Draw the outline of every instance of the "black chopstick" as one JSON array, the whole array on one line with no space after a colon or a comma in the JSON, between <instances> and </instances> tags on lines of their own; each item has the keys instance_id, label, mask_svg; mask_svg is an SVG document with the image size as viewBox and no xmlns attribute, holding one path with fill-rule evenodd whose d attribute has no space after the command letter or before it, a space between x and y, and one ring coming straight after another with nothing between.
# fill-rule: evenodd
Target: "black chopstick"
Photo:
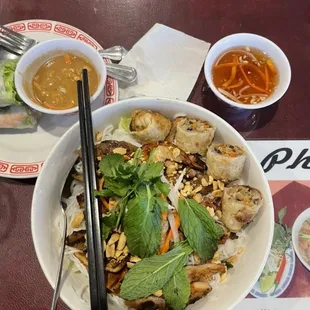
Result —
<instances>
[{"instance_id":1,"label":"black chopstick","mask_svg":"<svg viewBox=\"0 0 310 310\"><path fill-rule=\"evenodd\" d=\"M100 216L98 202L94 195L94 191L96 188L96 175L95 162L94 143L92 121L90 103L88 79L87 69L83 69L83 82L78 80L77 84L78 94L79 113L82 156L83 171L85 192L86 223L87 237L88 261L88 266L90 290L91 309L108 309L107 304L107 295L105 283L104 266L104 261L100 225Z\"/></svg>"}]
</instances>

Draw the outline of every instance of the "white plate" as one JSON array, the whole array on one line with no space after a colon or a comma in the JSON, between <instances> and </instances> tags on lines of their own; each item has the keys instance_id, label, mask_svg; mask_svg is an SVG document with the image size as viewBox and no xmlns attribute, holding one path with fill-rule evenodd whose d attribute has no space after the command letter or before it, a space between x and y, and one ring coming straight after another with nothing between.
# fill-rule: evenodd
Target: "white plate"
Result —
<instances>
[{"instance_id":1,"label":"white plate","mask_svg":"<svg viewBox=\"0 0 310 310\"><path fill-rule=\"evenodd\" d=\"M297 218L294 223L292 230L292 236L293 246L296 253L299 259L306 268L310 271L310 264L307 263L303 257L299 248L298 237L299 232L304 221L310 218L310 208L309 208L305 210L297 217Z\"/></svg>"},{"instance_id":2,"label":"white plate","mask_svg":"<svg viewBox=\"0 0 310 310\"><path fill-rule=\"evenodd\" d=\"M264 204L253 222L245 229L246 237L244 251L234 268L230 269L227 279L212 291L208 296L188 308L192 310L208 309L213 310L230 310L247 295L258 279L266 262L270 250L274 228L274 209L270 189L265 175L260 164L241 135L227 123L215 114L199 106L178 100L149 98L144 97L124 100L114 104L103 107L93 113L93 124L95 132L101 132L110 124L117 125L121 116L129 115L133 109L150 109L161 113L172 119L177 114L183 113L189 116L207 120L216 127L216 141L239 145L245 149L247 156L242 182L259 189L263 194ZM61 215L60 196L64 182L77 157L76 151L80 145L80 137L78 124L75 124L60 140L49 155L37 180L33 196L31 216L32 236L37 256L41 266L50 284L54 286L59 254L59 233L55 223ZM78 293L88 281L83 275L70 272L64 278L61 294L61 298L71 309L80 310L89 310L89 304L82 301ZM53 180L53 186L45 186L49 180ZM110 305L109 310L116 310L117 308Z\"/></svg>"},{"instance_id":3,"label":"white plate","mask_svg":"<svg viewBox=\"0 0 310 310\"><path fill-rule=\"evenodd\" d=\"M78 115L68 116L54 116L45 114L41 119L37 128L33 129L19 130L9 129L0 129L0 177L15 178L28 178L37 177L45 160L53 147L60 138L78 119ZM57 38L69 37L84 41L98 50L102 48L98 42L82 31L72 26L59 22L47 20L25 20L8 24L7 26L13 30L24 34L38 41L44 41ZM118 82L108 76L104 92L104 104L112 103L118 101Z\"/></svg>"}]
</instances>

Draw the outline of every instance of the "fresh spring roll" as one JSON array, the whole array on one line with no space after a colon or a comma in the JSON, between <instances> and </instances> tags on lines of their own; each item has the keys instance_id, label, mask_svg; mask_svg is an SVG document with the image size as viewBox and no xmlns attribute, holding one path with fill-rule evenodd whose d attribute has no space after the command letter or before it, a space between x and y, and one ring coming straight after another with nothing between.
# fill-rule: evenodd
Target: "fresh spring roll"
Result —
<instances>
[{"instance_id":1,"label":"fresh spring roll","mask_svg":"<svg viewBox=\"0 0 310 310\"><path fill-rule=\"evenodd\" d=\"M14 80L14 73L16 68L17 62L17 60L2 60L4 61L0 61L0 108L13 105L19 104L22 102L19 98L15 89Z\"/></svg>"},{"instance_id":2,"label":"fresh spring roll","mask_svg":"<svg viewBox=\"0 0 310 310\"><path fill-rule=\"evenodd\" d=\"M215 179L225 181L223 182L232 181L240 178L245 163L246 157L244 150L240 147L227 144L213 144L208 148L206 161L208 169L208 173Z\"/></svg>"},{"instance_id":3,"label":"fresh spring roll","mask_svg":"<svg viewBox=\"0 0 310 310\"><path fill-rule=\"evenodd\" d=\"M261 192L258 190L249 186L241 185L233 185L233 186L224 188L224 192L222 200L222 220L225 225L230 231L235 232L239 231L242 227L253 220L256 215L263 204L263 200Z\"/></svg>"},{"instance_id":4,"label":"fresh spring roll","mask_svg":"<svg viewBox=\"0 0 310 310\"><path fill-rule=\"evenodd\" d=\"M40 114L33 110L23 105L15 105L10 107L2 108L0 110L0 128L12 128L17 129L34 128L37 124Z\"/></svg>"},{"instance_id":5,"label":"fresh spring roll","mask_svg":"<svg viewBox=\"0 0 310 310\"><path fill-rule=\"evenodd\" d=\"M211 126L208 122L193 118L181 117L177 117L173 122L171 131L168 137L168 141L173 143L181 149L187 153L193 154L197 153L203 156L205 156L209 145L212 143L214 137L215 131L215 127Z\"/></svg>"},{"instance_id":6,"label":"fresh spring roll","mask_svg":"<svg viewBox=\"0 0 310 310\"><path fill-rule=\"evenodd\" d=\"M171 121L162 115L158 113L147 110L134 110L131 114L132 118L130 126L131 134L142 144L153 143L165 140L170 131L171 127Z\"/></svg>"}]
</instances>

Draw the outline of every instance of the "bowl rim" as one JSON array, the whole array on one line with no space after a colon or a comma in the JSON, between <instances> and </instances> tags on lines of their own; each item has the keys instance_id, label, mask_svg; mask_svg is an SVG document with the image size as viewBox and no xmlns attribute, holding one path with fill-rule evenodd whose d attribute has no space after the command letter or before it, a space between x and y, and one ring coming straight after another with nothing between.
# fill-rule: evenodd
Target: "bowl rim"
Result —
<instances>
[{"instance_id":1,"label":"bowl rim","mask_svg":"<svg viewBox=\"0 0 310 310\"><path fill-rule=\"evenodd\" d=\"M154 101L162 101L168 104L178 104L180 110L183 106L194 106L203 113L207 112L220 122L224 122L234 134L243 140L248 153L250 154L255 164L261 172L263 179L262 188L264 188L266 192L265 202L268 206L268 212L270 213L268 225L270 232L265 252L260 268L256 271L256 276L252 279L251 284L230 307L231 310L244 299L258 280L262 272L268 258L272 243L274 228L274 209L271 191L268 181L258 160L255 156L254 153L247 144L245 139L241 136L239 132L232 127L228 122L209 110L190 102L175 99L159 97L136 97L132 98L126 99L117 102L112 105L105 105L93 112L94 115L101 112L103 110L113 109L117 106L123 104L131 105L129 103L139 101L139 102ZM36 230L35 226L36 210L39 206L36 202L40 189L38 185L42 183L41 178L42 178L47 165L52 158L55 151L58 147L69 134L79 126L79 121L70 127L53 148L47 158L37 179L33 194L31 208L31 229L32 237L37 258L45 276L52 287L54 288L55 280L48 276L49 274L47 265L44 263L43 254L40 249L40 244L37 240ZM72 305L70 299L61 295L62 300L68 305Z\"/></svg>"},{"instance_id":2,"label":"bowl rim","mask_svg":"<svg viewBox=\"0 0 310 310\"><path fill-rule=\"evenodd\" d=\"M241 109L247 109L251 110L256 109L260 109L271 105L275 103L282 98L287 91L289 87L291 80L291 67L288 59L286 55L280 47L268 38L252 33L235 33L224 37L219 40L213 45L211 47L206 57L204 65L204 72L205 78L209 86L213 92L219 99L232 106ZM284 61L287 71L287 82L277 96L271 99L268 98L261 103L253 104L254 105L241 104L234 101L221 94L215 86L212 79L212 74L211 74L213 63L211 65L209 62L210 54L219 44L228 39L233 38L237 38L239 37L251 37L255 38L260 41L264 41L266 43L270 45L280 54ZM235 46L231 46L225 49L227 50ZM217 55L219 56L224 50L223 50Z\"/></svg>"},{"instance_id":3,"label":"bowl rim","mask_svg":"<svg viewBox=\"0 0 310 310\"><path fill-rule=\"evenodd\" d=\"M62 41L71 42L78 45L83 46L91 53L100 60L100 67L96 66L95 67L98 74L99 80L98 86L95 93L91 96L90 100L91 104L97 98L103 90L106 82L107 76L107 71L106 66L104 60L100 55L96 49L86 43L82 41L70 38L56 38L50 40L44 41L37 44L30 48L19 60L17 64L16 69L14 73L14 78L16 90L18 94L24 103L33 109L38 111L42 113L54 115L63 115L70 114L74 113L78 111L78 105L75 107L69 109L57 110L48 109L36 103L28 96L23 84L23 75L25 71L21 72L20 67L23 62L27 61L27 57L35 50L40 48L44 45L55 44L55 48L53 47L48 53L53 54L54 50L62 50L61 45L57 45L57 43L61 44ZM89 57L85 55L85 56L93 65L93 61L89 59ZM31 63L24 66L28 69ZM73 48L74 51L78 48Z\"/></svg>"},{"instance_id":4,"label":"bowl rim","mask_svg":"<svg viewBox=\"0 0 310 310\"><path fill-rule=\"evenodd\" d=\"M301 227L301 226L305 220L310 218L310 207L306 209L301 213L299 215L294 222L292 229L292 241L295 252L296 253L298 258L305 267L306 268L310 271L310 264L306 262L304 258L302 256L301 252L299 248L298 241L298 234Z\"/></svg>"}]
</instances>

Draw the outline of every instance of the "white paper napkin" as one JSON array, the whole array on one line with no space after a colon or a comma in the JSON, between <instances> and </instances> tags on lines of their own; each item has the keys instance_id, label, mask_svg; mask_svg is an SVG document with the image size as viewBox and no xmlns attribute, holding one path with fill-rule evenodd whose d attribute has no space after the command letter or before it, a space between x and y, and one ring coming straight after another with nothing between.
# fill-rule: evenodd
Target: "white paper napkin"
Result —
<instances>
[{"instance_id":1,"label":"white paper napkin","mask_svg":"<svg viewBox=\"0 0 310 310\"><path fill-rule=\"evenodd\" d=\"M120 99L141 96L149 96L175 98L182 100L187 100L195 84L210 46L210 43L197 39L176 30L160 24L155 24L132 48L121 62L122 65L127 65L136 68L138 75L137 83L123 88L125 86L120 84Z\"/></svg>"}]
</instances>

